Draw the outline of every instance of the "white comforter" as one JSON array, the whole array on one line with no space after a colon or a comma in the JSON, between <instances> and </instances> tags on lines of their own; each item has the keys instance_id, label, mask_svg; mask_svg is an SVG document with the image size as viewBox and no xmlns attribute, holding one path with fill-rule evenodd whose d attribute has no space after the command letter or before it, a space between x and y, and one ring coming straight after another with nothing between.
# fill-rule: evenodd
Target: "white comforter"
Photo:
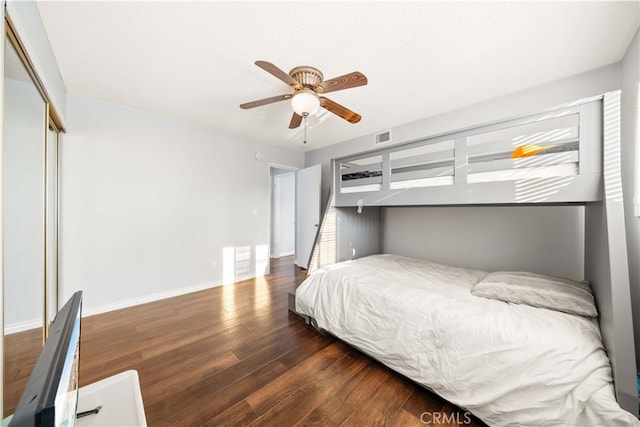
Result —
<instances>
[{"instance_id":1,"label":"white comforter","mask_svg":"<svg viewBox=\"0 0 640 427\"><path fill-rule=\"evenodd\" d=\"M485 276L487 272L452 267L394 255L376 255L316 270L296 290L296 310L315 319L319 327L362 350L396 371L431 389L449 401L469 410L490 425L559 425L582 426L640 425L637 419L619 407L614 397L610 363L604 351L597 322L586 318L523 305L508 304L471 295L470 288Z\"/></svg>"}]
</instances>

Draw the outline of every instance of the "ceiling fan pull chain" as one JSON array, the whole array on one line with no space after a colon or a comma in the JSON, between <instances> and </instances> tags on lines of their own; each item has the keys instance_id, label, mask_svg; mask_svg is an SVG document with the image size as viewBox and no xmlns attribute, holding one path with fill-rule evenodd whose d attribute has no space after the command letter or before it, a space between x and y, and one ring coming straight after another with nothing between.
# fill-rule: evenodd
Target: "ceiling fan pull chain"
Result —
<instances>
[{"instance_id":1,"label":"ceiling fan pull chain","mask_svg":"<svg viewBox=\"0 0 640 427\"><path fill-rule=\"evenodd\" d=\"M308 114L304 114L303 116L304 122L304 138L303 143L306 144L307 142L307 120Z\"/></svg>"}]
</instances>

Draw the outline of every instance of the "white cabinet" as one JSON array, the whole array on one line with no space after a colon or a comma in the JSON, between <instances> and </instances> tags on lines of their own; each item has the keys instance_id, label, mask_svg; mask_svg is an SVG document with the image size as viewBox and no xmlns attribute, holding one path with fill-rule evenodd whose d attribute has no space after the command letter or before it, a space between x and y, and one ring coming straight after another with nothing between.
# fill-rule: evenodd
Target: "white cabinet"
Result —
<instances>
[{"instance_id":1,"label":"white cabinet","mask_svg":"<svg viewBox=\"0 0 640 427\"><path fill-rule=\"evenodd\" d=\"M112 427L125 426L130 427L134 426L147 427L137 371L133 370L128 370L80 388L79 392L77 409L78 413L92 410L98 406L102 407L97 414L93 414L77 419L76 426Z\"/></svg>"}]
</instances>

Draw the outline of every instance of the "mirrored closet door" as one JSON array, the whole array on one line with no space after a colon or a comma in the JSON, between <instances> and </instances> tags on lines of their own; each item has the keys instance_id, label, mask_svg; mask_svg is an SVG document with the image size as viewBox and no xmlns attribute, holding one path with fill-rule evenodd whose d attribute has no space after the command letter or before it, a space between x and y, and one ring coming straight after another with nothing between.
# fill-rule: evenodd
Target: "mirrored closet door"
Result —
<instances>
[{"instance_id":1,"label":"mirrored closet door","mask_svg":"<svg viewBox=\"0 0 640 427\"><path fill-rule=\"evenodd\" d=\"M13 413L30 374L23 366L33 366L40 352L50 324L57 312L58 268L57 252L58 236L58 195L59 129L51 118L55 114L46 101L45 94L18 39L9 27L5 35L4 70L4 112L3 153L4 207L3 240L4 272L2 277L4 294L3 417Z\"/></svg>"},{"instance_id":2,"label":"mirrored closet door","mask_svg":"<svg viewBox=\"0 0 640 427\"><path fill-rule=\"evenodd\" d=\"M46 253L45 266L45 317L46 321L45 338L49 328L55 317L58 310L58 246L59 186L59 130L53 121L49 119L48 129L46 141L46 186L45 213L46 217L45 230Z\"/></svg>"}]
</instances>

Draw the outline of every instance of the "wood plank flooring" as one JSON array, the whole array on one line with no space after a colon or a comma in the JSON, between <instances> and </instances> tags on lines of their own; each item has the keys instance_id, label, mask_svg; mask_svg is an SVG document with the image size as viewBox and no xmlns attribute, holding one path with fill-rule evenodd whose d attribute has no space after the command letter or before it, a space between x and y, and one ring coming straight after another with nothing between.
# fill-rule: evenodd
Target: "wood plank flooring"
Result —
<instances>
[{"instance_id":1,"label":"wood plank flooring","mask_svg":"<svg viewBox=\"0 0 640 427\"><path fill-rule=\"evenodd\" d=\"M218 426L222 425L257 426L365 426L457 425L482 426L482 422L347 345L331 337L321 335L306 325L302 319L287 310L288 293L304 279L305 272L293 265L292 256L272 261L271 275L107 313L83 318L81 337L80 382L82 386L129 369L138 370L148 426ZM29 376L39 350L41 338L37 330L6 337L4 414L12 413Z\"/></svg>"}]
</instances>

